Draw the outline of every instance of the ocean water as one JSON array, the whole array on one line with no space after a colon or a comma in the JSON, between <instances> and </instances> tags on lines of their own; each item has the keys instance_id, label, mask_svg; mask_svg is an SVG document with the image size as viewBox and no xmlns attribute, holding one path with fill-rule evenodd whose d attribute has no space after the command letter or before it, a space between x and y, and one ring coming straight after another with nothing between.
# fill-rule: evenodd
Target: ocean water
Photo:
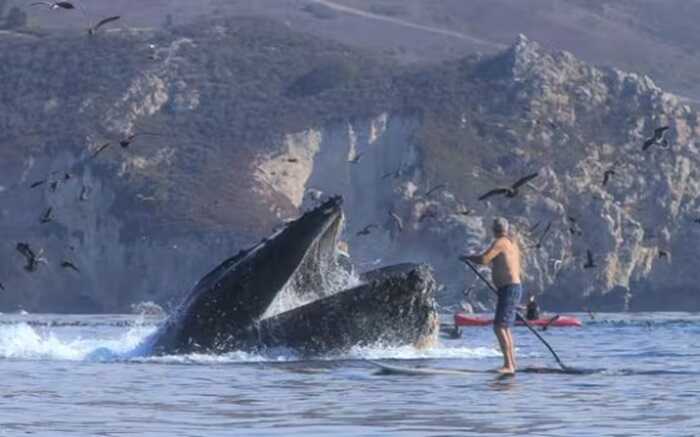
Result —
<instances>
[{"instance_id":1,"label":"ocean water","mask_svg":"<svg viewBox=\"0 0 700 437\"><path fill-rule=\"evenodd\" d=\"M641 314L598 314L593 321L586 315L577 315L586 323L583 328L552 328L544 334L568 366L597 371L583 375L555 373L522 373L506 378L487 372L502 363L490 328L466 328L461 340L442 339L440 345L430 349L370 347L359 348L342 355L303 361L288 351L278 350L261 355L239 352L221 356L203 355L144 357L138 344L155 329L158 320L129 316L0 315L0 436L30 435L45 436L126 436L332 435L373 435L377 434L438 435L626 436L631 435L700 436L700 315L683 313L645 313ZM524 328L515 328L519 366L556 369L556 364L544 347ZM380 375L368 359L404 366L423 366L483 370L469 375L401 376Z\"/></svg>"}]
</instances>

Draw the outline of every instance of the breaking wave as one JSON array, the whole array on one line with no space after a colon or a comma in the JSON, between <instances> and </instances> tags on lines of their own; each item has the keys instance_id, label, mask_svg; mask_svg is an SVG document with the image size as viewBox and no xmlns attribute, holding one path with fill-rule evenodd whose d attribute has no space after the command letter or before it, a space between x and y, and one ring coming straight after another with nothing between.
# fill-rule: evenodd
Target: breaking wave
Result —
<instances>
[{"instance_id":1,"label":"breaking wave","mask_svg":"<svg viewBox=\"0 0 700 437\"><path fill-rule=\"evenodd\" d=\"M196 354L161 356L147 356L148 351L142 349L145 339L155 331L156 327L152 325L139 325L117 331L108 336L91 337L79 336L69 336L60 329L54 330L50 328L31 326L25 322L11 325L0 325L0 359L25 360L82 361L115 362L149 362L179 364L201 364L267 363L300 361L305 359L292 351L282 348L268 350L263 353L252 353L237 351L219 355L209 354ZM333 354L317 358L322 361L368 359L390 359L460 358L467 359L495 357L499 355L496 349L484 347L471 348L447 343L426 349L418 349L412 346L394 347L387 347L380 345L356 347L343 354Z\"/></svg>"}]
</instances>

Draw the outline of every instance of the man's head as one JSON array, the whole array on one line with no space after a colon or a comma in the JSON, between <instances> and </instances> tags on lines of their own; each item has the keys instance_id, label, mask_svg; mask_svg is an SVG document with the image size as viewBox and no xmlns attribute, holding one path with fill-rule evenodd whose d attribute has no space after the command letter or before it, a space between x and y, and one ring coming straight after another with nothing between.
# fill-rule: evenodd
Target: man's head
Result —
<instances>
[{"instance_id":1,"label":"man's head","mask_svg":"<svg viewBox=\"0 0 700 437\"><path fill-rule=\"evenodd\" d=\"M508 235L509 229L509 223L504 217L498 217L494 219L492 228L493 232L496 237L503 237Z\"/></svg>"}]
</instances>

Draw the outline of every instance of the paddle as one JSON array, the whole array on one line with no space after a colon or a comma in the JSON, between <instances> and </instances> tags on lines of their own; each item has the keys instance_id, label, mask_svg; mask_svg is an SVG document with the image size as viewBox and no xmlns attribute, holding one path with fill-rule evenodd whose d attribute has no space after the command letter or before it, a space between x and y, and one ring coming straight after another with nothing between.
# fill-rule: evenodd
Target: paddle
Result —
<instances>
[{"instance_id":1,"label":"paddle","mask_svg":"<svg viewBox=\"0 0 700 437\"><path fill-rule=\"evenodd\" d=\"M517 310L516 312L516 316L519 321L523 322L532 333L546 346L562 369L568 372L574 372L578 373L579 371L565 365L554 350L549 344L528 322ZM468 265L471 269L488 287L492 292L498 295L497 289L492 285L490 281L483 276L469 260L465 259L461 259L464 263Z\"/></svg>"}]
</instances>

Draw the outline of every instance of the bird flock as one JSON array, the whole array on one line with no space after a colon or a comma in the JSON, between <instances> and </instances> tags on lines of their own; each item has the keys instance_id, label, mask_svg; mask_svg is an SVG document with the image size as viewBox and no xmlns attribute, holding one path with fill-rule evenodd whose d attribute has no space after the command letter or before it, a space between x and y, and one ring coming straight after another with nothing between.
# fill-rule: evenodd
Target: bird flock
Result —
<instances>
[{"instance_id":1,"label":"bird flock","mask_svg":"<svg viewBox=\"0 0 700 437\"><path fill-rule=\"evenodd\" d=\"M61 186L72 179L74 169L96 158L111 147L112 141L98 145L87 158L75 164L65 171L52 171L45 177L29 184L28 189L35 189L46 185L49 193L55 193ZM97 20L93 20L85 9L75 2L67 1L50 2L46 1L31 2L28 7L44 7L52 11L64 11L68 14L79 10L88 20L87 34L91 36L96 35L100 29L109 24L120 20L121 16L116 15ZM33 247L27 242L18 242L15 247L17 251L25 260L24 270L30 273L37 272L42 264L48 264L44 249ZM120 139L117 143L124 149L129 147L141 136L165 136L159 133L146 131L131 133ZM48 205L40 215L37 221L42 225L48 225L56 220L56 212L53 206ZM68 259L62 259L59 264L62 269L69 270L80 274L80 268L72 261ZM92 188L87 185L83 185L77 200L83 202L88 200ZM0 291L7 291L4 283L0 282ZM22 188L20 183L13 188ZM71 246L71 250L76 249Z\"/></svg>"}]
</instances>

